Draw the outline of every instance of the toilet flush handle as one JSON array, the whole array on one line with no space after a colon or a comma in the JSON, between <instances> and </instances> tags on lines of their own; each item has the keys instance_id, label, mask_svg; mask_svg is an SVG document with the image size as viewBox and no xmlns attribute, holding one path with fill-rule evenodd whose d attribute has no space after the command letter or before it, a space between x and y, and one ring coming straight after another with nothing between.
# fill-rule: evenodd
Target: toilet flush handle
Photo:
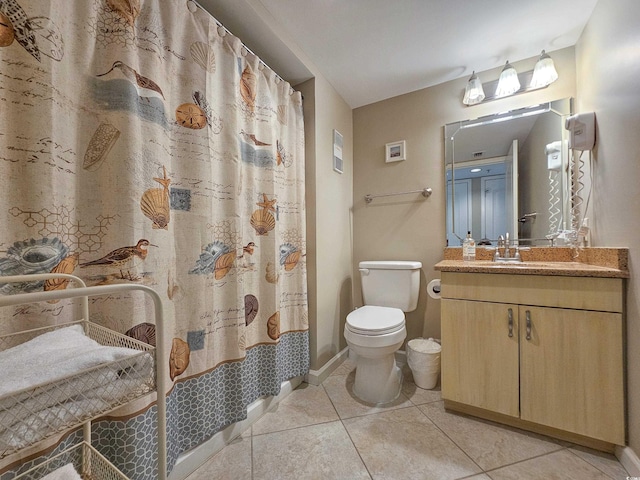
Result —
<instances>
[{"instance_id":1,"label":"toilet flush handle","mask_svg":"<svg viewBox=\"0 0 640 480\"><path fill-rule=\"evenodd\" d=\"M364 268L360 268L359 270L362 276L363 275L369 275L370 271L369 269Z\"/></svg>"}]
</instances>

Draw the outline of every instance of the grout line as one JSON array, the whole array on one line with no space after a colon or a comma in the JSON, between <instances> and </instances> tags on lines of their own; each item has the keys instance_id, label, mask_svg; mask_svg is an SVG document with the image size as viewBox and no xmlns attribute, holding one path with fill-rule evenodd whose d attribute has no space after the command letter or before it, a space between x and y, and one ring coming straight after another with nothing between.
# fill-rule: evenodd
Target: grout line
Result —
<instances>
[{"instance_id":1,"label":"grout line","mask_svg":"<svg viewBox=\"0 0 640 480\"><path fill-rule=\"evenodd\" d=\"M329 401L334 411L336 417L335 419L320 421L315 421L312 423L290 427L256 434L253 433L253 425L252 428L252 436L259 436L288 431L309 427L317 425L321 425L330 423L341 420L336 409L328 394L322 385L312 386L314 388L323 387L323 392Z\"/></svg>"},{"instance_id":2,"label":"grout line","mask_svg":"<svg viewBox=\"0 0 640 480\"><path fill-rule=\"evenodd\" d=\"M337 417L341 420L340 414L339 413L333 401L327 391L323 383L325 383L324 382L319 385L321 386L331 405L335 412Z\"/></svg>"},{"instance_id":3,"label":"grout line","mask_svg":"<svg viewBox=\"0 0 640 480\"><path fill-rule=\"evenodd\" d=\"M437 429L447 438L475 465L480 469L480 472L476 473L471 476L476 475L481 473L485 473L485 470L456 442L430 417L424 412L419 408L418 409L434 426Z\"/></svg>"},{"instance_id":4,"label":"grout line","mask_svg":"<svg viewBox=\"0 0 640 480\"><path fill-rule=\"evenodd\" d=\"M361 454L346 426L342 420L340 420L342 425L350 440L356 452L367 472L370 478L373 479L373 476L368 466L364 460Z\"/></svg>"},{"instance_id":5,"label":"grout line","mask_svg":"<svg viewBox=\"0 0 640 480\"><path fill-rule=\"evenodd\" d=\"M569 448L563 445L556 439L547 435L530 432L518 428L500 424L493 421L475 417L464 414L460 414L461 417L469 420L496 427L502 430L521 434L522 435L533 435L534 438L540 439L549 443L554 444L557 448L541 454L532 457L506 464L487 470L482 469L484 473L495 470L527 461L533 459L556 453ZM450 438L444 431L442 432Z\"/></svg>"},{"instance_id":6,"label":"grout line","mask_svg":"<svg viewBox=\"0 0 640 480\"><path fill-rule=\"evenodd\" d=\"M477 473L462 477L457 478L454 480L462 480L471 479L475 477L480 475L484 475L488 477L488 478L492 478L490 477L489 477L488 473L483 471L484 472L481 472Z\"/></svg>"},{"instance_id":7,"label":"grout line","mask_svg":"<svg viewBox=\"0 0 640 480\"><path fill-rule=\"evenodd\" d=\"M355 443L347 427L344 422L344 420L349 420L347 419L343 419L339 417L339 420L348 437L351 442L367 473L372 480L373 476L361 453ZM352 418L356 418L354 417L349 417Z\"/></svg>"},{"instance_id":8,"label":"grout line","mask_svg":"<svg viewBox=\"0 0 640 480\"><path fill-rule=\"evenodd\" d=\"M272 431L256 434L254 435L255 437L273 434L285 432L306 428L312 427L320 425L324 425L335 422L340 421L339 417L338 419L323 421L315 423L305 425L301 425L293 427L280 430Z\"/></svg>"},{"instance_id":9,"label":"grout line","mask_svg":"<svg viewBox=\"0 0 640 480\"><path fill-rule=\"evenodd\" d=\"M250 428L250 460L251 476L251 480L254 480L254 458L253 431L253 425L251 425Z\"/></svg>"},{"instance_id":10,"label":"grout line","mask_svg":"<svg viewBox=\"0 0 640 480\"><path fill-rule=\"evenodd\" d=\"M487 470L483 473L489 474L490 472L494 472L501 469L514 466L533 460L561 452L563 450L567 450L569 447L562 447L557 450L555 450L538 455L511 463L507 464Z\"/></svg>"},{"instance_id":11,"label":"grout line","mask_svg":"<svg viewBox=\"0 0 640 480\"><path fill-rule=\"evenodd\" d=\"M344 420L340 415L334 403L325 387L323 382L321 385L325 393L336 413L341 424L353 446L365 469L370 478L370 479L374 479L372 475L360 452L354 442L343 420Z\"/></svg>"},{"instance_id":12,"label":"grout line","mask_svg":"<svg viewBox=\"0 0 640 480\"><path fill-rule=\"evenodd\" d=\"M607 477L613 480L617 480L613 477L612 477L601 469L596 465L592 463L588 460L582 457L572 450L572 447L566 447L566 448L569 452L577 457L581 460L585 462L599 471ZM617 462L622 466L618 460L616 459ZM625 471L624 467L622 467Z\"/></svg>"}]
</instances>

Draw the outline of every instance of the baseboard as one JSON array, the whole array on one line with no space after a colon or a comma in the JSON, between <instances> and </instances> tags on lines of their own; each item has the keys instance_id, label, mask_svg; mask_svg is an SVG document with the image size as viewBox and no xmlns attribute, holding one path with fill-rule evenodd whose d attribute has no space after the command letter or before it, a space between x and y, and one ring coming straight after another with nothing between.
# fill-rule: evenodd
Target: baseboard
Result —
<instances>
[{"instance_id":1,"label":"baseboard","mask_svg":"<svg viewBox=\"0 0 640 480\"><path fill-rule=\"evenodd\" d=\"M312 385L318 386L331 375L335 369L336 369L347 359L349 350L347 346L345 348L333 357L322 367L318 370L309 370L309 374L305 375L304 381Z\"/></svg>"},{"instance_id":2,"label":"baseboard","mask_svg":"<svg viewBox=\"0 0 640 480\"><path fill-rule=\"evenodd\" d=\"M183 480L205 463L209 458L217 453L234 439L240 435L246 430L271 408L282 400L287 396L298 386L302 383L304 377L300 376L291 379L282 383L280 394L276 396L266 397L258 399L247 407L247 419L228 426L203 443L180 456L169 477L170 480Z\"/></svg>"},{"instance_id":3,"label":"baseboard","mask_svg":"<svg viewBox=\"0 0 640 480\"><path fill-rule=\"evenodd\" d=\"M630 447L626 446L617 446L615 452L616 456L622 465L632 477L640 477L640 458L636 454Z\"/></svg>"}]
</instances>

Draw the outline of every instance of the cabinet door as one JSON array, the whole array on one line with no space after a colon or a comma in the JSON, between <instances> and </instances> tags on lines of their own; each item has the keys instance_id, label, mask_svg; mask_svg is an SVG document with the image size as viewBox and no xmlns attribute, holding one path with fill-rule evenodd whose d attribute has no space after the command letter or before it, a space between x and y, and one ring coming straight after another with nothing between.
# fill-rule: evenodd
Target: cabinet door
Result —
<instances>
[{"instance_id":1,"label":"cabinet door","mask_svg":"<svg viewBox=\"0 0 640 480\"><path fill-rule=\"evenodd\" d=\"M519 411L518 305L458 300L442 299L442 395L444 399L478 407L507 415L518 417ZM510 337L510 317L512 325Z\"/></svg>"},{"instance_id":2,"label":"cabinet door","mask_svg":"<svg viewBox=\"0 0 640 480\"><path fill-rule=\"evenodd\" d=\"M622 314L550 308L520 306L521 338L521 419L527 420L624 446L624 405L622 329ZM527 335L527 315L530 319L530 336Z\"/></svg>"}]
</instances>

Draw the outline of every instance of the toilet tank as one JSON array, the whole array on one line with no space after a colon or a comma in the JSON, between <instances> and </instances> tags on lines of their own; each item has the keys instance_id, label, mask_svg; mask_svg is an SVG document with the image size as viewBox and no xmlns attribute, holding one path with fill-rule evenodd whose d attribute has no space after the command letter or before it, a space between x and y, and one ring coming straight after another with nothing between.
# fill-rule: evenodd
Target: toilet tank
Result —
<instances>
[{"instance_id":1,"label":"toilet tank","mask_svg":"<svg viewBox=\"0 0 640 480\"><path fill-rule=\"evenodd\" d=\"M413 261L364 261L359 263L364 304L369 305L399 308L406 312L416 310L419 294L421 262Z\"/></svg>"}]
</instances>

